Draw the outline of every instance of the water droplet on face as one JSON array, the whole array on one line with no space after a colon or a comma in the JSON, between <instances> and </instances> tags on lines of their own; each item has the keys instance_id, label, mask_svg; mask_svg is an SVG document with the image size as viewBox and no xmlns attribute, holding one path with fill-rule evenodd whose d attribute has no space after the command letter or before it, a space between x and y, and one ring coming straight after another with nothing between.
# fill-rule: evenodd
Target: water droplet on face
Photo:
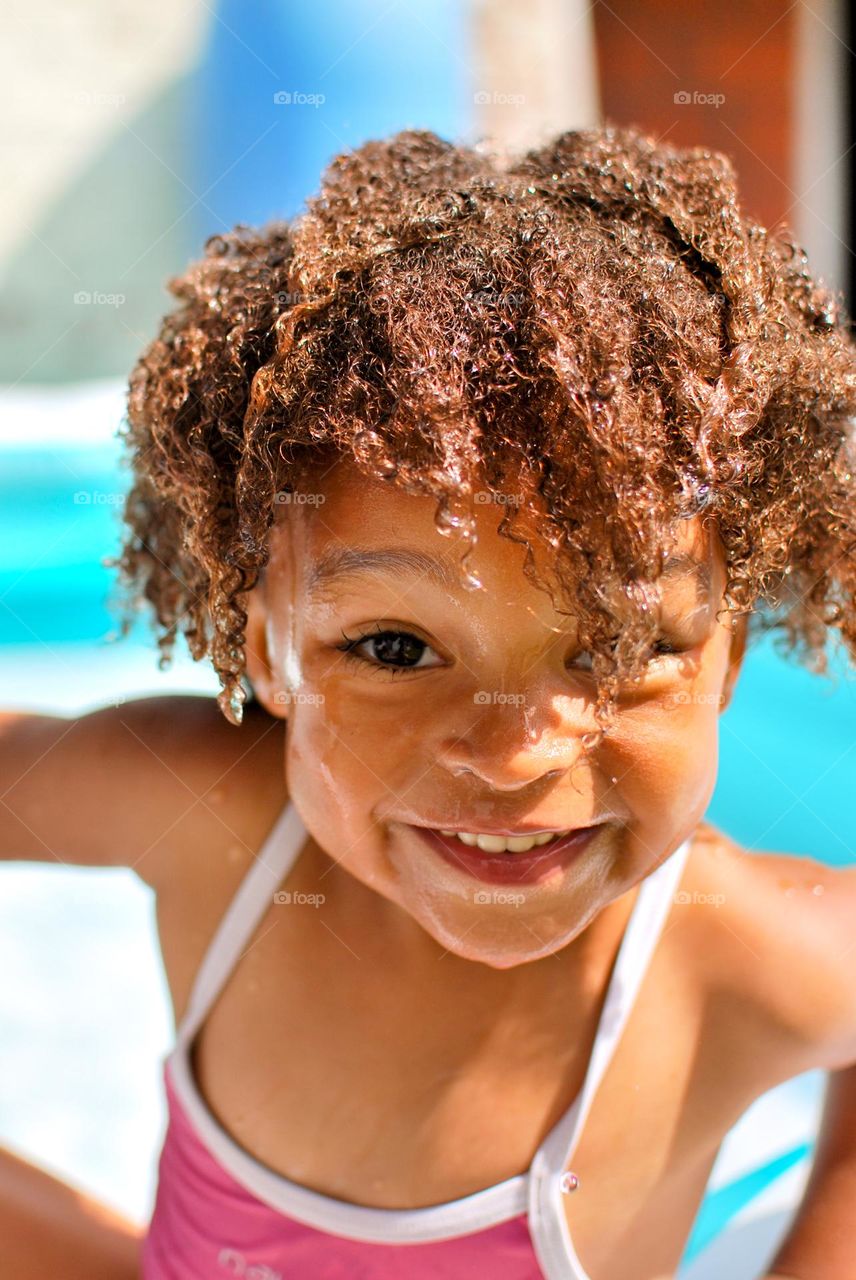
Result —
<instances>
[{"instance_id":1,"label":"water droplet on face","mask_svg":"<svg viewBox=\"0 0 856 1280\"><path fill-rule=\"evenodd\" d=\"M438 532L446 536L457 530L467 528L471 522L469 514L459 503L440 508L434 515L434 524Z\"/></svg>"},{"instance_id":2,"label":"water droplet on face","mask_svg":"<svg viewBox=\"0 0 856 1280\"><path fill-rule=\"evenodd\" d=\"M814 895L822 895L824 892L824 886L821 884L817 884L813 886L812 891Z\"/></svg>"},{"instance_id":3,"label":"water droplet on face","mask_svg":"<svg viewBox=\"0 0 856 1280\"><path fill-rule=\"evenodd\" d=\"M376 469L377 473L383 478L393 477L397 473L398 467L394 460L385 452L385 443L382 438L377 432L364 428L356 433L354 438L355 452Z\"/></svg>"},{"instance_id":4,"label":"water droplet on face","mask_svg":"<svg viewBox=\"0 0 856 1280\"><path fill-rule=\"evenodd\" d=\"M376 446L379 442L379 438L376 433L366 429L362 429L355 433L353 440L358 449L363 450L367 450Z\"/></svg>"}]
</instances>

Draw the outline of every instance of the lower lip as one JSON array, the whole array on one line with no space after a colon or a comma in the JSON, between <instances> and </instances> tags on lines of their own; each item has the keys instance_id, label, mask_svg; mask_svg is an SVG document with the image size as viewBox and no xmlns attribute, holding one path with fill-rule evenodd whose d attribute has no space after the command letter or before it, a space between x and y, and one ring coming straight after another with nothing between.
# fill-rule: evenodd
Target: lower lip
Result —
<instances>
[{"instance_id":1,"label":"lower lip","mask_svg":"<svg viewBox=\"0 0 856 1280\"><path fill-rule=\"evenodd\" d=\"M506 885L540 883L572 864L588 846L603 824L574 831L568 835L524 852L492 853L481 850L476 846L467 846L455 837L443 836L439 831L415 826L411 828L437 853L447 862L481 882Z\"/></svg>"}]
</instances>

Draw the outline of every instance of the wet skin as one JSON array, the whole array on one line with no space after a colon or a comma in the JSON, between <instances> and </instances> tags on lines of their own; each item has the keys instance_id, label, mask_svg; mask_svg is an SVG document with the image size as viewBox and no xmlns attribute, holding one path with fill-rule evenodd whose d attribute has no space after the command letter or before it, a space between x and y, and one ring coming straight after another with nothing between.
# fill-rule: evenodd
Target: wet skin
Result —
<instances>
[{"instance_id":1,"label":"wet skin","mask_svg":"<svg viewBox=\"0 0 856 1280\"><path fill-rule=\"evenodd\" d=\"M607 907L620 901L619 916L631 905L625 896L697 827L716 780L718 718L729 697L742 659L745 627L720 609L725 570L715 535L695 520L679 524L675 546L711 575L707 591L690 567L663 578L662 651L653 653L642 682L623 696L613 725L596 751L583 745L596 726L591 665L576 640L574 620L522 575L524 548L499 535L500 504L476 506L478 542L468 562L483 588L469 591L456 580L461 546L436 531L434 498L415 496L361 476L352 464L341 462L315 486L322 501L288 506L271 539L271 563L251 599L247 665L257 695L272 715L287 718L286 783L314 839L352 877L398 910L382 914L395 923L397 942L432 962L443 952L502 971L563 952L568 964L599 946L600 929L613 936ZM521 885L508 902L433 854L410 825L478 831L492 824L511 829L600 827L583 856L547 884ZM441 582L420 567L357 569L316 580L318 567L342 550L378 551L392 546L440 560L448 578ZM545 981L544 967L521 978L521 988Z\"/></svg>"},{"instance_id":2,"label":"wet skin","mask_svg":"<svg viewBox=\"0 0 856 1280\"><path fill-rule=\"evenodd\" d=\"M479 539L471 562L486 589L466 592L456 577L459 548L435 531L434 502L370 482L342 464L317 483L324 502L281 510L265 578L248 597L247 666L257 695L239 730L227 723L211 698L144 698L68 721L13 714L0 720L0 760L9 775L0 856L131 866L155 892L159 938L176 1021L181 1018L206 947L286 801L294 800L310 833L280 888L322 899L319 906L279 905L274 895L195 1039L192 1066L201 1096L232 1139L268 1168L317 1191L357 1204L405 1210L456 1199L525 1171L542 1139L580 1090L616 951L643 879L689 835L691 850L674 903L572 1160L581 1188L567 1199L568 1222L581 1263L596 1280L664 1280L675 1271L721 1140L753 1100L775 1084L817 1066L836 1072L822 1162L779 1271L849 1280L856 1137L855 872L806 858L746 851L701 820L716 777L718 724L743 659L744 631L717 612L725 574L714 532L685 522L675 545L711 572L707 592L686 571L668 583L662 619L666 652L653 656L641 686L626 692L606 739L589 751L582 740L593 728L591 679L573 625L522 573L524 549L497 535L499 506L484 503L477 513ZM571 827L603 822L603 827L568 874L485 903L474 883L438 858L407 825ZM425 573L340 578L309 588L324 556L392 545L439 557L453 571L441 585ZM32 1231L18 1235L32 1275L45 1273ZM112 1266L114 1239L93 1230L91 1244ZM392 653L414 667L394 676L380 664Z\"/></svg>"}]
</instances>

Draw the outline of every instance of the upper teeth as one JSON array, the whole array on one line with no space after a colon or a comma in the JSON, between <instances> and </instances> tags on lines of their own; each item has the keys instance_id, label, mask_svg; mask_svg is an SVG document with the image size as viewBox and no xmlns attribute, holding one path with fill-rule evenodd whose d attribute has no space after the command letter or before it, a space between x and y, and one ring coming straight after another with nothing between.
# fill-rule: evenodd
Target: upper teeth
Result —
<instances>
[{"instance_id":1,"label":"upper teeth","mask_svg":"<svg viewBox=\"0 0 856 1280\"><path fill-rule=\"evenodd\" d=\"M530 836L507 837L490 834L465 832L441 831L444 836L455 836L468 846L478 846L482 851L495 852L502 852L506 851L517 852L527 851L537 845L542 845L555 838L569 833L565 830Z\"/></svg>"}]
</instances>

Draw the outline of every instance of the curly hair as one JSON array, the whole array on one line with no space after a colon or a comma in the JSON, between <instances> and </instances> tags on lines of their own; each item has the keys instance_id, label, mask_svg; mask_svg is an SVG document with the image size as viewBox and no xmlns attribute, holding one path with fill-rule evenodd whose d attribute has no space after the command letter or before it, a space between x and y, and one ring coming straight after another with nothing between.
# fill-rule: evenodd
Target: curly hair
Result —
<instances>
[{"instance_id":1,"label":"curly hair","mask_svg":"<svg viewBox=\"0 0 856 1280\"><path fill-rule=\"evenodd\" d=\"M156 613L161 667L168 666L179 627L195 660L209 656L222 686L217 700L228 721L239 725L249 688L245 673L246 595L262 576L276 513L325 457L350 457L364 474L437 500L436 528L462 538L462 585L473 585L465 563L474 543L474 501L503 502L499 533L526 546L525 573L540 588L555 589L535 572L532 541L515 527L523 510L532 513L558 589L577 615L580 639L592 655L599 721L611 712L621 681L638 679L656 622L657 584L677 521L697 515L715 524L726 560L725 608L748 615L749 634L773 630L816 671L825 673L828 632L834 627L856 660L856 490L853 423L856 410L856 351L839 298L810 275L806 256L785 226L772 233L749 219L739 207L734 167L725 153L659 144L635 127L607 126L566 133L521 155L502 156L485 144L455 145L428 131L406 130L334 157L299 217L210 237L203 256L167 285L179 302L131 372L124 434L133 474L117 568L127 593L121 634L148 600ZM521 499L507 502L509 483Z\"/></svg>"}]
</instances>

